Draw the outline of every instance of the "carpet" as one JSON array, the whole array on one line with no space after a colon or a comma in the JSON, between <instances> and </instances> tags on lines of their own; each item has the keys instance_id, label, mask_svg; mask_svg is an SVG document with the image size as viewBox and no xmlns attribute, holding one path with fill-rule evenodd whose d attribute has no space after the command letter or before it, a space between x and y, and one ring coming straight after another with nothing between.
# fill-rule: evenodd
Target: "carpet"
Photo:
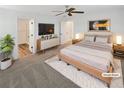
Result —
<instances>
[{"instance_id":1,"label":"carpet","mask_svg":"<svg viewBox=\"0 0 124 93\"><path fill-rule=\"evenodd\" d=\"M67 66L68 65L64 62L63 61L59 61L57 56L56 56L54 57L53 57L45 61L46 65L47 64L61 74L67 78L80 87L85 88L107 88L107 84L104 82L86 73L82 71L78 71L76 68L71 65ZM121 61L117 59L114 59L115 69L115 71L113 72L120 73L120 77L113 78L112 81L111 85L109 86L112 88L123 88L123 79L121 65Z\"/></svg>"}]
</instances>

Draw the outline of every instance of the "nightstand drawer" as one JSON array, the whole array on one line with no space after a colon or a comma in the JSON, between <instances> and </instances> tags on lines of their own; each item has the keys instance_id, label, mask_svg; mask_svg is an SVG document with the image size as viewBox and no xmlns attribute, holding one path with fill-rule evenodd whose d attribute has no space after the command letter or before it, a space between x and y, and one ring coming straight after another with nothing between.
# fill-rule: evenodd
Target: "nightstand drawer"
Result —
<instances>
[{"instance_id":1,"label":"nightstand drawer","mask_svg":"<svg viewBox=\"0 0 124 93\"><path fill-rule=\"evenodd\" d=\"M113 48L115 50L117 50L124 51L124 46L118 45L114 45Z\"/></svg>"},{"instance_id":2,"label":"nightstand drawer","mask_svg":"<svg viewBox=\"0 0 124 93\"><path fill-rule=\"evenodd\" d=\"M72 44L75 44L81 41L82 40L77 39L73 39L72 42Z\"/></svg>"},{"instance_id":3,"label":"nightstand drawer","mask_svg":"<svg viewBox=\"0 0 124 93\"><path fill-rule=\"evenodd\" d=\"M117 56L124 57L124 45L113 45L114 55Z\"/></svg>"}]
</instances>

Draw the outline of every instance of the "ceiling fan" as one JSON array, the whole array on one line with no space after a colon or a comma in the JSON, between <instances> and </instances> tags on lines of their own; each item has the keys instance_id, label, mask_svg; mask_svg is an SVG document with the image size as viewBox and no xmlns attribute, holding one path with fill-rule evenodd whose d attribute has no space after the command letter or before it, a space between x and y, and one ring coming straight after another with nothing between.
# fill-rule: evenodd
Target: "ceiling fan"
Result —
<instances>
[{"instance_id":1,"label":"ceiling fan","mask_svg":"<svg viewBox=\"0 0 124 93\"><path fill-rule=\"evenodd\" d=\"M85 12L83 11L74 11L77 9L72 7L70 9L69 6L65 6L66 10L65 8L65 11L51 11L54 12L60 12L54 16L58 16L63 14L67 14L68 16L72 16L72 13L76 13L83 14Z\"/></svg>"}]
</instances>

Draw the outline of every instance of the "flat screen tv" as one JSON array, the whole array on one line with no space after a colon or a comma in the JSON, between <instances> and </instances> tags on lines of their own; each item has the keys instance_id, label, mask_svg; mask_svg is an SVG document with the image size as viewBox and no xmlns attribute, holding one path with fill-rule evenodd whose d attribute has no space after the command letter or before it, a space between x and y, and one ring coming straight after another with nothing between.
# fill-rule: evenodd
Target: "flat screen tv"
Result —
<instances>
[{"instance_id":1,"label":"flat screen tv","mask_svg":"<svg viewBox=\"0 0 124 93\"><path fill-rule=\"evenodd\" d=\"M54 34L54 24L49 24L39 23L38 26L38 35L43 35Z\"/></svg>"}]
</instances>

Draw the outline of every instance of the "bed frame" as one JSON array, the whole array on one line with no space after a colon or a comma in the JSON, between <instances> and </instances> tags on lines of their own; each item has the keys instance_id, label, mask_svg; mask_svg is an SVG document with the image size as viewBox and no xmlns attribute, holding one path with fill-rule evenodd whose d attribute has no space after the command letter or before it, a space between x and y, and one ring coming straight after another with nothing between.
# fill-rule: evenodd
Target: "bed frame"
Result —
<instances>
[{"instance_id":1,"label":"bed frame","mask_svg":"<svg viewBox=\"0 0 124 93\"><path fill-rule=\"evenodd\" d=\"M103 72L99 70L94 67L81 62L76 60L73 58L68 56L61 53L59 53L58 57L59 55L59 60L61 60L65 62L69 65L69 64L74 66L79 70L81 70L88 73L93 76L107 83L107 85L109 88L111 83L112 77L103 77L102 74ZM108 69L108 73L112 73L113 72L113 68L111 65Z\"/></svg>"},{"instance_id":2,"label":"bed frame","mask_svg":"<svg viewBox=\"0 0 124 93\"><path fill-rule=\"evenodd\" d=\"M68 64L75 66L78 70L81 70L88 73L93 76L107 83L107 84L109 88L111 83L112 77L103 77L102 74L103 72L94 67L87 64L81 62L77 60L72 57L66 56L68 55L63 54L60 52L58 56L59 56L59 59L67 63ZM113 37L113 33L112 32L108 32L104 31L106 32L102 31L104 32L88 32L84 33L84 36L88 35L99 36L108 36L109 37L109 41L107 42L112 43L113 39L112 35ZM111 64L109 68L108 67L108 72L106 73L112 73L113 72L113 68Z\"/></svg>"}]
</instances>

